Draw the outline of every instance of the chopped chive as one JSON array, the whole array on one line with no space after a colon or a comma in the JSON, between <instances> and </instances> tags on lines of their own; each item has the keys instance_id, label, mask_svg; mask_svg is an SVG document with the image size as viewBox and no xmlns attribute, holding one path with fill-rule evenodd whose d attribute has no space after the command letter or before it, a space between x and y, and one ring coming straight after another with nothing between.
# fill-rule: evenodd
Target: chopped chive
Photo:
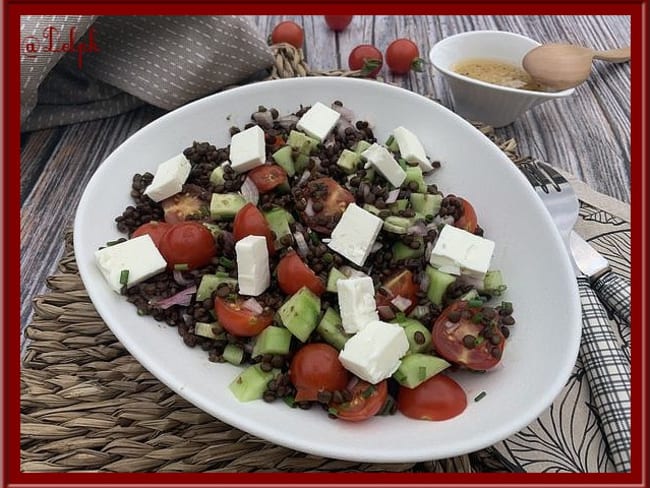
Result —
<instances>
[{"instance_id":1,"label":"chopped chive","mask_svg":"<svg viewBox=\"0 0 650 488\"><path fill-rule=\"evenodd\" d=\"M369 398L375 391L377 389L373 386L375 385L370 385L369 387L365 389L362 393L362 397L365 399Z\"/></svg>"},{"instance_id":2,"label":"chopped chive","mask_svg":"<svg viewBox=\"0 0 650 488\"><path fill-rule=\"evenodd\" d=\"M386 141L385 145L388 146L392 145L394 141L394 136L392 135L390 135Z\"/></svg>"},{"instance_id":3,"label":"chopped chive","mask_svg":"<svg viewBox=\"0 0 650 488\"><path fill-rule=\"evenodd\" d=\"M120 274L119 283L122 285L127 285L128 281L129 274L129 270L127 269L123 269L125 270L121 270Z\"/></svg>"},{"instance_id":4,"label":"chopped chive","mask_svg":"<svg viewBox=\"0 0 650 488\"><path fill-rule=\"evenodd\" d=\"M486 392L484 391L483 391L477 395L474 399L475 402L477 402L484 398L486 396Z\"/></svg>"},{"instance_id":5,"label":"chopped chive","mask_svg":"<svg viewBox=\"0 0 650 488\"><path fill-rule=\"evenodd\" d=\"M483 319L483 314L479 312L478 312L471 317L471 321L476 324L480 323Z\"/></svg>"},{"instance_id":6,"label":"chopped chive","mask_svg":"<svg viewBox=\"0 0 650 488\"><path fill-rule=\"evenodd\" d=\"M476 298L468 301L468 306L471 307L479 307L483 305L483 300Z\"/></svg>"},{"instance_id":7,"label":"chopped chive","mask_svg":"<svg viewBox=\"0 0 650 488\"><path fill-rule=\"evenodd\" d=\"M320 244L320 240L318 236L315 232L310 232L309 235L309 237L313 245L317 245Z\"/></svg>"},{"instance_id":8,"label":"chopped chive","mask_svg":"<svg viewBox=\"0 0 650 488\"><path fill-rule=\"evenodd\" d=\"M335 408L331 407L327 410L329 414L336 417L337 415L338 417L338 410Z\"/></svg>"},{"instance_id":9,"label":"chopped chive","mask_svg":"<svg viewBox=\"0 0 650 488\"><path fill-rule=\"evenodd\" d=\"M108 241L106 244L106 247L110 247L115 245L126 241L128 239L123 238L119 238L117 239L112 241Z\"/></svg>"},{"instance_id":10,"label":"chopped chive","mask_svg":"<svg viewBox=\"0 0 650 488\"><path fill-rule=\"evenodd\" d=\"M183 263L181 264L176 264L174 265L174 269L180 271L188 270L189 268L188 264Z\"/></svg>"},{"instance_id":11,"label":"chopped chive","mask_svg":"<svg viewBox=\"0 0 650 488\"><path fill-rule=\"evenodd\" d=\"M477 336L475 340L475 345L477 346L481 344L485 339L483 336Z\"/></svg>"},{"instance_id":12,"label":"chopped chive","mask_svg":"<svg viewBox=\"0 0 650 488\"><path fill-rule=\"evenodd\" d=\"M426 378L427 374L427 368L424 366L420 366L418 369L418 378L419 380L423 380Z\"/></svg>"},{"instance_id":13,"label":"chopped chive","mask_svg":"<svg viewBox=\"0 0 650 488\"><path fill-rule=\"evenodd\" d=\"M290 407L295 408L296 404L295 405L295 400L293 396L290 395L288 396L283 397L283 401Z\"/></svg>"},{"instance_id":14,"label":"chopped chive","mask_svg":"<svg viewBox=\"0 0 650 488\"><path fill-rule=\"evenodd\" d=\"M513 306L511 302L509 302L503 301L501 304L501 313L506 314L511 314L513 310Z\"/></svg>"},{"instance_id":15,"label":"chopped chive","mask_svg":"<svg viewBox=\"0 0 650 488\"><path fill-rule=\"evenodd\" d=\"M224 268L228 269L232 269L234 266L234 261L222 255L219 259L219 264L223 266Z\"/></svg>"}]
</instances>

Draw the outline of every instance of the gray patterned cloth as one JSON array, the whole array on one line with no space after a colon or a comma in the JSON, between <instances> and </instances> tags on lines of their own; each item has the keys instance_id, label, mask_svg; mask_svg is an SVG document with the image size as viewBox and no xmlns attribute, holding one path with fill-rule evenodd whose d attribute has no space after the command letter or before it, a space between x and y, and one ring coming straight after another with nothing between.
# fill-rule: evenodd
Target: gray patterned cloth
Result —
<instances>
[{"instance_id":1,"label":"gray patterned cloth","mask_svg":"<svg viewBox=\"0 0 650 488\"><path fill-rule=\"evenodd\" d=\"M148 103L167 111L247 79L272 65L273 56L264 38L244 16L22 16L21 21L21 131L29 131L116 115Z\"/></svg>"},{"instance_id":2,"label":"gray patterned cloth","mask_svg":"<svg viewBox=\"0 0 650 488\"><path fill-rule=\"evenodd\" d=\"M630 351L630 324L609 310L606 319L610 327L603 330L601 340L582 341L579 356L573 371L563 390L551 406L534 422L518 433L488 449L480 462L488 463L498 459L502 469L519 472L572 473L627 472L631 470L630 432L629 419L631 410L629 383ZM565 174L574 188L580 200L580 216L574 229L607 259L615 274L630 279L630 210L628 205L593 191L570 175ZM593 326L584 322L592 320L595 312L594 303L583 303L583 326ZM627 413L611 419L611 410ZM589 286L584 280L580 286ZM604 389L598 385L606 385Z\"/></svg>"}]
</instances>

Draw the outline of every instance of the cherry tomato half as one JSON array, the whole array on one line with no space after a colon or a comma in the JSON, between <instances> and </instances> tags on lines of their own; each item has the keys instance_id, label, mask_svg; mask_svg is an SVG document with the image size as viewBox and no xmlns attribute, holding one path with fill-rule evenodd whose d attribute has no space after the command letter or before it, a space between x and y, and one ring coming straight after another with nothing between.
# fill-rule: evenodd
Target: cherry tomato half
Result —
<instances>
[{"instance_id":1,"label":"cherry tomato half","mask_svg":"<svg viewBox=\"0 0 650 488\"><path fill-rule=\"evenodd\" d=\"M303 46L304 38L304 29L293 21L283 21L275 26L271 34L271 41L273 44L284 43L290 44L297 48L301 48Z\"/></svg>"},{"instance_id":2,"label":"cherry tomato half","mask_svg":"<svg viewBox=\"0 0 650 488\"><path fill-rule=\"evenodd\" d=\"M262 236L266 238L267 246L269 254L273 254L274 250L273 238L269 224L259 209L251 203L247 203L236 214L233 224L233 236L236 242L250 235Z\"/></svg>"},{"instance_id":3,"label":"cherry tomato half","mask_svg":"<svg viewBox=\"0 0 650 488\"><path fill-rule=\"evenodd\" d=\"M303 221L313 230L317 232L329 235L334 227L349 204L355 201L354 196L330 177L323 177L308 182L305 188L304 197L318 203L322 208L316 211L314 215L307 215L304 211L302 214ZM326 191L326 197L323 199L316 196L321 194ZM329 223L321 224L321 219Z\"/></svg>"},{"instance_id":4,"label":"cherry tomato half","mask_svg":"<svg viewBox=\"0 0 650 488\"><path fill-rule=\"evenodd\" d=\"M440 421L452 418L462 413L467 408L467 398L465 392L456 381L443 374L437 374L413 389L400 386L397 400L398 410L407 417L422 420Z\"/></svg>"},{"instance_id":5,"label":"cherry tomato half","mask_svg":"<svg viewBox=\"0 0 650 488\"><path fill-rule=\"evenodd\" d=\"M294 294L304 286L308 288L315 294L319 296L325 292L325 287L321 280L302 260L295 251L289 251L279 262L276 268L277 277L279 286L282 291L287 294Z\"/></svg>"},{"instance_id":6,"label":"cherry tomato half","mask_svg":"<svg viewBox=\"0 0 650 488\"><path fill-rule=\"evenodd\" d=\"M437 353L448 361L472 370L482 371L490 369L499 363L505 346L505 339L496 319L490 325L486 325L479 320L475 319L477 314L482 314L482 307L471 307L467 301L457 301L448 306L435 321L432 330L432 343ZM487 338L484 329L490 330ZM465 341L471 344L469 348ZM471 338L475 339L471 343Z\"/></svg>"},{"instance_id":7,"label":"cherry tomato half","mask_svg":"<svg viewBox=\"0 0 650 488\"><path fill-rule=\"evenodd\" d=\"M383 64L383 54L375 46L367 44L357 45L350 53L348 60L348 65L351 70L361 70L362 75L371 78L375 78L381 69Z\"/></svg>"},{"instance_id":8,"label":"cherry tomato half","mask_svg":"<svg viewBox=\"0 0 650 488\"><path fill-rule=\"evenodd\" d=\"M187 269L195 269L208 265L217 252L217 247L212 233L204 226L198 222L188 221L173 224L167 231L160 240L159 249L166 261L170 269L181 266L187 267Z\"/></svg>"},{"instance_id":9,"label":"cherry tomato half","mask_svg":"<svg viewBox=\"0 0 650 488\"><path fill-rule=\"evenodd\" d=\"M343 31L351 22L354 16L350 15L325 15L324 17L326 23L331 30L338 32Z\"/></svg>"},{"instance_id":10,"label":"cherry tomato half","mask_svg":"<svg viewBox=\"0 0 650 488\"><path fill-rule=\"evenodd\" d=\"M387 381L383 380L377 384L373 385L363 380L359 380L352 389L352 398L349 402L337 403L329 403L330 411L343 420L355 422L365 420L375 415L379 412L386 401L388 393Z\"/></svg>"},{"instance_id":11,"label":"cherry tomato half","mask_svg":"<svg viewBox=\"0 0 650 488\"><path fill-rule=\"evenodd\" d=\"M257 335L272 323L273 319L273 313L270 309L259 314L257 314L243 307L244 300L240 297L234 300L230 300L216 296L215 301L215 311L218 321L227 331L233 335L243 337L251 337Z\"/></svg>"},{"instance_id":12,"label":"cherry tomato half","mask_svg":"<svg viewBox=\"0 0 650 488\"><path fill-rule=\"evenodd\" d=\"M319 392L326 391L332 392L345 389L351 374L343 367L338 358L338 350L326 343L309 343L300 348L293 357L289 371L291 382L296 389L295 400L299 402L304 401L313 401L317 400Z\"/></svg>"},{"instance_id":13,"label":"cherry tomato half","mask_svg":"<svg viewBox=\"0 0 650 488\"><path fill-rule=\"evenodd\" d=\"M386 50L386 63L391 72L398 74L406 74L411 70L418 71L422 71L422 60L419 56L419 50L416 44L409 39L402 38L394 41L390 44Z\"/></svg>"},{"instance_id":14,"label":"cherry tomato half","mask_svg":"<svg viewBox=\"0 0 650 488\"><path fill-rule=\"evenodd\" d=\"M477 215L475 210L471 203L464 199L460 198L462 205L463 209L462 216L454 222L454 226L465 230L471 233L475 233L478 223Z\"/></svg>"},{"instance_id":15,"label":"cherry tomato half","mask_svg":"<svg viewBox=\"0 0 650 488\"><path fill-rule=\"evenodd\" d=\"M266 193L287 182L287 173L283 168L276 164L264 164L266 165L259 166L249 171L248 175L256 186L260 193Z\"/></svg>"},{"instance_id":16,"label":"cherry tomato half","mask_svg":"<svg viewBox=\"0 0 650 488\"><path fill-rule=\"evenodd\" d=\"M189 193L179 193L163 200L161 204L164 211L164 220L168 223L173 224L187 220L192 217L200 217L208 214L208 204L197 195Z\"/></svg>"},{"instance_id":17,"label":"cherry tomato half","mask_svg":"<svg viewBox=\"0 0 650 488\"><path fill-rule=\"evenodd\" d=\"M131 238L138 237L147 234L151 237L156 247L159 247L160 241L163 236L172 226L171 224L165 222L159 221L154 221L143 224L133 231Z\"/></svg>"},{"instance_id":18,"label":"cherry tomato half","mask_svg":"<svg viewBox=\"0 0 650 488\"><path fill-rule=\"evenodd\" d=\"M411 301L411 305L403 312L407 314L414 309L417 304L417 294L419 290L419 286L414 281L412 271L405 269L395 273L386 279L381 288L376 294L376 299L377 307L391 306L391 300L398 296L401 296Z\"/></svg>"}]
</instances>

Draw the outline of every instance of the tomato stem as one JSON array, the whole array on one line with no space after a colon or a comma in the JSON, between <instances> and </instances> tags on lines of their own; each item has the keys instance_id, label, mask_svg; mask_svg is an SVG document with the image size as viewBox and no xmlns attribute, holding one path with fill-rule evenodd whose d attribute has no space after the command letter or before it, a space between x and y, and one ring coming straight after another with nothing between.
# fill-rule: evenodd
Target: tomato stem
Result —
<instances>
[{"instance_id":1,"label":"tomato stem","mask_svg":"<svg viewBox=\"0 0 650 488\"><path fill-rule=\"evenodd\" d=\"M416 72L421 72L424 70L424 66L425 62L423 58L417 57L412 61L411 65L411 69Z\"/></svg>"}]
</instances>

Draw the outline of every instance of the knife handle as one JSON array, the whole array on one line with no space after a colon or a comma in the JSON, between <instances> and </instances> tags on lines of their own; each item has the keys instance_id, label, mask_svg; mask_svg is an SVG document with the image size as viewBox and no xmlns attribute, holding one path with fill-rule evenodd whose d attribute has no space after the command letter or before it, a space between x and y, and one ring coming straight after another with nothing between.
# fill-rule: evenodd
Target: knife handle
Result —
<instances>
[{"instance_id":1,"label":"knife handle","mask_svg":"<svg viewBox=\"0 0 650 488\"><path fill-rule=\"evenodd\" d=\"M609 271L595 278L592 283L593 288L605 305L607 305L618 318L629 328L630 326L630 308L631 304L630 287L630 281L610 271Z\"/></svg>"},{"instance_id":2,"label":"knife handle","mask_svg":"<svg viewBox=\"0 0 650 488\"><path fill-rule=\"evenodd\" d=\"M618 472L630 472L630 410L631 406L630 395L630 364L619 345L610 324L606 310L591 287L587 277L577 277L582 309L582 332L580 348L580 355L590 388L593 400L608 447L609 454Z\"/></svg>"}]
</instances>

